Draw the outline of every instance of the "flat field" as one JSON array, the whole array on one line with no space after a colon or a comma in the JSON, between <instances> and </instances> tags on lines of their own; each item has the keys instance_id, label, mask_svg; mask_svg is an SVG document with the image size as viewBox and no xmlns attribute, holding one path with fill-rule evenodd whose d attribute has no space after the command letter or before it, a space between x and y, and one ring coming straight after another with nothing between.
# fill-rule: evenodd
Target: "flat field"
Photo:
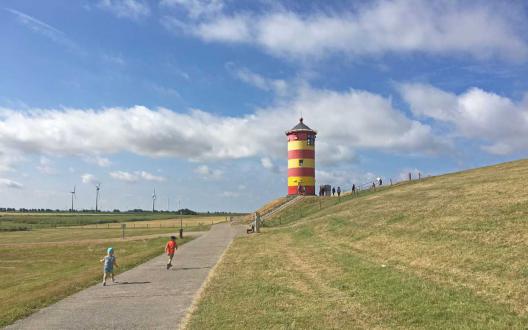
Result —
<instances>
[{"instance_id":1,"label":"flat field","mask_svg":"<svg viewBox=\"0 0 528 330\"><path fill-rule=\"evenodd\" d=\"M152 224L148 227L133 228L127 225L125 240L121 239L121 229L107 229L105 224L100 228L83 228L74 226L61 228L34 229L30 231L0 232L0 302L0 326L4 326L45 306L100 281L102 267L98 260L104 256L107 247L114 246L120 267L116 271L122 272L164 252L164 247L169 235L173 233L177 235L179 228L179 220L175 229L172 225L172 220L156 220L140 222L143 224ZM177 239L180 245L193 238L191 231L208 230L212 223L224 221L225 217L196 217L184 217L184 240ZM168 221L165 227L163 221Z\"/></svg>"},{"instance_id":2,"label":"flat field","mask_svg":"<svg viewBox=\"0 0 528 330\"><path fill-rule=\"evenodd\" d=\"M203 216L205 215L189 216L185 215L181 216L176 213L151 213L147 212L141 213L17 213L6 213L2 212L0 215L0 231L12 228L32 229L43 228L50 228L72 226L107 225L112 223L115 227L119 227L119 223L136 223L136 226L146 221L165 220L178 220L178 227L180 219L189 224L194 224L200 222L211 224L211 219L215 222L226 220L226 216Z\"/></svg>"},{"instance_id":3,"label":"flat field","mask_svg":"<svg viewBox=\"0 0 528 330\"><path fill-rule=\"evenodd\" d=\"M287 328L332 329L376 328L385 329L525 329L528 324L528 193L524 180L528 175L528 161L524 160L468 171L435 177L362 193L358 196L345 196L341 198L307 198L275 216L259 234L245 236L235 240L217 269L190 320L189 329L243 328L254 329L283 329Z\"/></svg>"}]
</instances>

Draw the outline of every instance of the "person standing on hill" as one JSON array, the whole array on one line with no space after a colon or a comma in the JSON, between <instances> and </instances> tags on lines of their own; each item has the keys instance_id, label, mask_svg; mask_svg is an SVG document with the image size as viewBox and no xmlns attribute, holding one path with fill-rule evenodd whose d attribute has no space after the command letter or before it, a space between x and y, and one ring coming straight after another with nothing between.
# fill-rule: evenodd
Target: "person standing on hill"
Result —
<instances>
[{"instance_id":1,"label":"person standing on hill","mask_svg":"<svg viewBox=\"0 0 528 330\"><path fill-rule=\"evenodd\" d=\"M337 191L337 193L338 197L339 197L341 193L341 189L340 186L338 186Z\"/></svg>"},{"instance_id":2,"label":"person standing on hill","mask_svg":"<svg viewBox=\"0 0 528 330\"><path fill-rule=\"evenodd\" d=\"M356 190L355 184L353 184L352 187L352 194L355 194Z\"/></svg>"},{"instance_id":3,"label":"person standing on hill","mask_svg":"<svg viewBox=\"0 0 528 330\"><path fill-rule=\"evenodd\" d=\"M166 268L167 270L171 268L172 266L172 260L176 250L177 250L176 236L171 236L169 241L167 243L165 249L165 251L168 257L168 264L167 262Z\"/></svg>"},{"instance_id":4,"label":"person standing on hill","mask_svg":"<svg viewBox=\"0 0 528 330\"><path fill-rule=\"evenodd\" d=\"M112 282L115 283L114 276L113 268L114 266L119 267L116 261L116 257L114 255L114 251L112 247L107 248L107 255L102 259L99 261L104 263L103 274L103 281L102 285L106 287L106 279L108 274L112 275L111 276Z\"/></svg>"},{"instance_id":5,"label":"person standing on hill","mask_svg":"<svg viewBox=\"0 0 528 330\"><path fill-rule=\"evenodd\" d=\"M336 191L335 187L332 187L332 196L334 196Z\"/></svg>"}]
</instances>

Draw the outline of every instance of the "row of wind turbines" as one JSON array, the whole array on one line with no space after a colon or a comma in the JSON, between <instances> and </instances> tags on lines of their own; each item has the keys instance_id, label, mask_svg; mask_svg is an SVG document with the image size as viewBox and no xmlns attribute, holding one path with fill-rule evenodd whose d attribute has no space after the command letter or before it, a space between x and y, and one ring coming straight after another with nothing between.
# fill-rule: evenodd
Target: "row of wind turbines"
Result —
<instances>
[{"instance_id":1,"label":"row of wind turbines","mask_svg":"<svg viewBox=\"0 0 528 330\"><path fill-rule=\"evenodd\" d=\"M101 186L101 184L99 183L95 185L96 191L95 208L95 212L98 212L98 206L99 194ZM70 191L71 197L71 209L72 213L75 209L74 208L74 201L76 198L76 186L75 184L72 191ZM152 212L155 212L155 204L157 197L155 187L152 196Z\"/></svg>"}]
</instances>

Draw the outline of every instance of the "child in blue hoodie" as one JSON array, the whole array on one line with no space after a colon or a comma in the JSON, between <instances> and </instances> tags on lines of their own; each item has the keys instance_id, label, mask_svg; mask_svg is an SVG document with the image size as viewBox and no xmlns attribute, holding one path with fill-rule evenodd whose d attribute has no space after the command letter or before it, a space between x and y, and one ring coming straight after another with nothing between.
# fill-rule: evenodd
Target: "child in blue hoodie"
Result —
<instances>
[{"instance_id":1,"label":"child in blue hoodie","mask_svg":"<svg viewBox=\"0 0 528 330\"><path fill-rule=\"evenodd\" d=\"M106 286L106 279L108 274L112 275L111 276L112 282L115 283L114 277L114 273L113 269L114 265L117 267L119 267L117 263L116 262L116 258L114 255L114 251L112 247L107 248L107 255L102 259L99 261L104 263L103 274L103 286Z\"/></svg>"}]
</instances>

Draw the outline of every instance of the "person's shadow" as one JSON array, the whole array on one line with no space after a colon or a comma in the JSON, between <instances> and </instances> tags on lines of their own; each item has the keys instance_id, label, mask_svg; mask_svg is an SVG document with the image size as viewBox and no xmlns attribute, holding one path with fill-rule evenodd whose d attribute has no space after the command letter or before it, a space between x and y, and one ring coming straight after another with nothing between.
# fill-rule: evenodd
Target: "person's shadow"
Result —
<instances>
[{"instance_id":1,"label":"person's shadow","mask_svg":"<svg viewBox=\"0 0 528 330\"><path fill-rule=\"evenodd\" d=\"M123 285L140 284L147 284L152 282L148 281L136 281L132 282L124 281L122 282L116 282L113 284L118 285Z\"/></svg>"},{"instance_id":2,"label":"person's shadow","mask_svg":"<svg viewBox=\"0 0 528 330\"><path fill-rule=\"evenodd\" d=\"M212 267L210 266L205 266L203 267L186 267L174 268L170 269L174 271L183 270L194 270L205 269L209 269Z\"/></svg>"}]
</instances>

